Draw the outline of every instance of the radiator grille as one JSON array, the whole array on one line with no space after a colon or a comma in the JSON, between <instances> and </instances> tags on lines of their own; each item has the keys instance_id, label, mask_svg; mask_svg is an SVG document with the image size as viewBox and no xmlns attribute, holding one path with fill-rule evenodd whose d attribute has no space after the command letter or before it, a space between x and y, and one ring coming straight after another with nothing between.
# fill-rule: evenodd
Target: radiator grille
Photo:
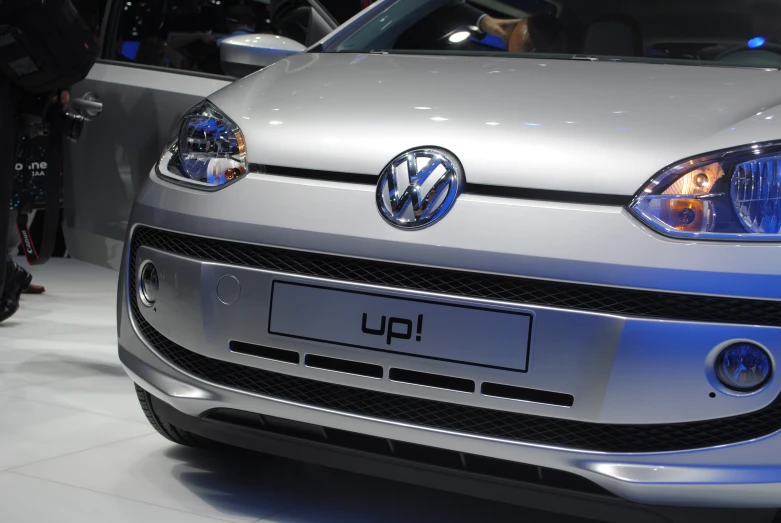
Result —
<instances>
[{"instance_id":1,"label":"radiator grille","mask_svg":"<svg viewBox=\"0 0 781 523\"><path fill-rule=\"evenodd\" d=\"M138 227L133 235L136 244L198 259L314 277L461 296L623 315L677 320L775 326L781 326L781 301L767 301L657 292L548 281L415 266L395 263L382 262L208 239L143 227Z\"/></svg>"}]
</instances>

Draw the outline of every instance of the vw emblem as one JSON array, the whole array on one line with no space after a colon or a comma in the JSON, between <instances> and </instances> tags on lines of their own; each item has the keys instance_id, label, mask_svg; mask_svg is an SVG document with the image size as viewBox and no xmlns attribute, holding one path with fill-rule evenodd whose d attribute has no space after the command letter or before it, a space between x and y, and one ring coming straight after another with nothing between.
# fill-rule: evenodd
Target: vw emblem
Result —
<instances>
[{"instance_id":1,"label":"vw emblem","mask_svg":"<svg viewBox=\"0 0 781 523\"><path fill-rule=\"evenodd\" d=\"M377 206L384 219L394 226L405 229L416 229L432 225L450 211L465 184L463 170L457 159L443 150L430 148L412 150L402 154L389 163L382 172L377 186L376 197Z\"/></svg>"}]
</instances>

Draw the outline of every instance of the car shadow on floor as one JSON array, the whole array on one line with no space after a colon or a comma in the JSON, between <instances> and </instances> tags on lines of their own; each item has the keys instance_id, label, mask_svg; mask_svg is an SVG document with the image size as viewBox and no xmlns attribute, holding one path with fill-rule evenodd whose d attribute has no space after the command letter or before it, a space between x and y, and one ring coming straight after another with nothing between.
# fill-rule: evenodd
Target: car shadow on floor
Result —
<instances>
[{"instance_id":1,"label":"car shadow on floor","mask_svg":"<svg viewBox=\"0 0 781 523\"><path fill-rule=\"evenodd\" d=\"M165 451L165 456L179 463L172 468L171 473L182 485L221 512L241 517L264 517L269 515L269 507L274 507L273 512L279 512L302 502L299 492L308 490L312 485L317 483L318 467L257 453L231 448L208 451L181 446L173 446Z\"/></svg>"},{"instance_id":2,"label":"car shadow on floor","mask_svg":"<svg viewBox=\"0 0 781 523\"><path fill-rule=\"evenodd\" d=\"M520 520L531 523L585 523L589 520L568 517L397 482L318 466L238 449L204 451L182 447L174 447L165 452L168 457L183 463L171 471L183 485L219 510L242 516L258 517L272 496L284 507L263 520L279 523L368 522L375 523L485 521L487 516L493 523L516 523Z\"/></svg>"}]
</instances>

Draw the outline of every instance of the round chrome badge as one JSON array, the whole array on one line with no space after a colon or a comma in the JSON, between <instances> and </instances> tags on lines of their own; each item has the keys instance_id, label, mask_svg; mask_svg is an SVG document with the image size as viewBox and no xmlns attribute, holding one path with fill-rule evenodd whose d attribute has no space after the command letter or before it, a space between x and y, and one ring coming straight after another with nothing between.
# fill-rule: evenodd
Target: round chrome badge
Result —
<instances>
[{"instance_id":1,"label":"round chrome badge","mask_svg":"<svg viewBox=\"0 0 781 523\"><path fill-rule=\"evenodd\" d=\"M387 165L382 172L377 186L376 197L377 206L384 219L392 225L404 229L419 229L433 224L449 212L465 185L464 173L460 163L456 158L446 151L434 148L425 148L408 151L400 155Z\"/></svg>"}]
</instances>

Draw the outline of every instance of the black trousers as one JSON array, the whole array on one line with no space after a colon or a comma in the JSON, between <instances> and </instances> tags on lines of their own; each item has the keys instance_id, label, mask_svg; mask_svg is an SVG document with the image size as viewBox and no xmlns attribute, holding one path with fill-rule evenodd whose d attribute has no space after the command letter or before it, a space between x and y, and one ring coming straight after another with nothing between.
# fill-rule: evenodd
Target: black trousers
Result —
<instances>
[{"instance_id":1,"label":"black trousers","mask_svg":"<svg viewBox=\"0 0 781 523\"><path fill-rule=\"evenodd\" d=\"M4 130L2 139L0 139L0 243L4 248L7 244L7 235L9 227L9 215L11 195L13 184L14 174L16 131L16 122L14 105L12 97L12 88L10 83L4 76L0 74L0 129ZM7 271L0 271L0 292L4 287L5 279ZM13 262L9 257L6 262L7 267Z\"/></svg>"}]
</instances>

